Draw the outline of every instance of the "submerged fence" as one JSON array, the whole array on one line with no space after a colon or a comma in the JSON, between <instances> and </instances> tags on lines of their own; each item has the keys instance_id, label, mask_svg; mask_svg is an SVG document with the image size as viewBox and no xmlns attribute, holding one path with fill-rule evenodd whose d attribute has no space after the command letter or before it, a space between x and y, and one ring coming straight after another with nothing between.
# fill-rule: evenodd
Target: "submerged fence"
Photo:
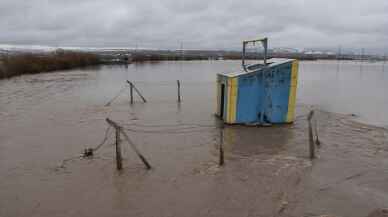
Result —
<instances>
[{"instance_id":1,"label":"submerged fence","mask_svg":"<svg viewBox=\"0 0 388 217\"><path fill-rule=\"evenodd\" d=\"M122 143L122 137L139 158L145 166L146 170L150 170L152 167L148 159L140 151L132 140L127 132L151 134L170 134L174 135L201 132L209 132L209 130L215 130L219 132L218 147L218 165L221 166L225 165L224 149L223 145L224 141L224 125L222 121L217 125L213 124L209 125L199 124L187 124L165 125L144 125L136 123L134 124L122 123L113 120L108 117L105 120L108 126L105 131L102 141L94 148L86 148L81 157L86 158L93 157L95 153L104 145L105 145L112 134L112 128L114 132L115 161L117 170L123 170ZM320 142L318 134L318 121L314 109L307 115L308 127L308 143L309 157L312 159L316 158L316 146L320 147ZM129 99L131 105L135 103L134 98L136 96L140 98L143 103L148 103L146 96L143 95L140 88L138 88L134 82L127 80L124 85L113 98L109 100L104 106L106 107L111 106L116 99L126 91L130 92ZM177 96L176 94L178 104L182 103L181 86L181 81L177 79L176 84ZM77 158L78 157L74 157L63 160L59 168L64 168L67 162ZM172 86L172 82L167 83L162 83L161 86ZM163 127L166 129L155 129L155 127Z\"/></svg>"}]
</instances>

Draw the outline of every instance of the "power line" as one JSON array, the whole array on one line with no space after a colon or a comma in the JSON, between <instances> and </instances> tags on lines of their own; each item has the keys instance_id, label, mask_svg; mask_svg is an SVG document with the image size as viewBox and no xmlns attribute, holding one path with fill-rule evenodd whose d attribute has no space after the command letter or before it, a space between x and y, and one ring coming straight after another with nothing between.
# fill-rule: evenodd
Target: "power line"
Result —
<instances>
[{"instance_id":1,"label":"power line","mask_svg":"<svg viewBox=\"0 0 388 217\"><path fill-rule=\"evenodd\" d=\"M338 61L341 57L342 53L342 47L343 46L339 45L337 53L337 59Z\"/></svg>"},{"instance_id":2,"label":"power line","mask_svg":"<svg viewBox=\"0 0 388 217\"><path fill-rule=\"evenodd\" d=\"M181 40L180 44L180 48L181 60L183 60L183 54L184 56L183 49L183 43Z\"/></svg>"}]
</instances>

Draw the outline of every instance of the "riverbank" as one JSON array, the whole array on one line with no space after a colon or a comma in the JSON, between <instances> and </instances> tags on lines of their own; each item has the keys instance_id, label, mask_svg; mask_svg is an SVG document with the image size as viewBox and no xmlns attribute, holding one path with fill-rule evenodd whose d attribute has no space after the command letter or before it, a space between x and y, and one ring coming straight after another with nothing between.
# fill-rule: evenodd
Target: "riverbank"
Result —
<instances>
[{"instance_id":1,"label":"riverbank","mask_svg":"<svg viewBox=\"0 0 388 217\"><path fill-rule=\"evenodd\" d=\"M187 50L95 50L86 52L57 49L59 50L52 52L42 51L31 53L25 51L3 52L0 56L0 79L25 74L33 74L60 70L64 70L100 64L105 64L110 65L114 64L125 65L132 63L157 62L162 61L178 61L215 60L241 60L241 52L237 51L227 51ZM329 60L356 61L356 57L346 57L344 56L339 59L334 55L314 55L298 53L278 53L274 52L269 54L268 58L289 58L307 61ZM263 53L246 53L246 60L262 60ZM368 59L373 57L364 58L365 62ZM375 58L375 61L380 60Z\"/></svg>"},{"instance_id":2,"label":"riverbank","mask_svg":"<svg viewBox=\"0 0 388 217\"><path fill-rule=\"evenodd\" d=\"M98 55L90 53L58 50L54 52L42 53L37 54L25 53L14 55L7 56L3 57L0 61L0 79L9 78L15 76L26 74L35 74L44 72L48 72L60 70L65 70L94 65L100 64L101 62Z\"/></svg>"}]
</instances>

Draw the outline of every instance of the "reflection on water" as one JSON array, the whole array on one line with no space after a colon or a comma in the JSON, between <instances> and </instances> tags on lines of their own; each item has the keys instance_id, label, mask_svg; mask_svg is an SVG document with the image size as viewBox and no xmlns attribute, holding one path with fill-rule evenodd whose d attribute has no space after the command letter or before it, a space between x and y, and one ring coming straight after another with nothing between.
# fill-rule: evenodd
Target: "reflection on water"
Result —
<instances>
[{"instance_id":1,"label":"reflection on water","mask_svg":"<svg viewBox=\"0 0 388 217\"><path fill-rule=\"evenodd\" d=\"M126 80L132 80L148 101L158 103L175 103L177 99L177 93L176 80L181 80L182 97L186 107L193 107L200 108L210 116L209 111L214 111L215 103L215 85L216 73L240 70L240 61L198 61L172 62L141 63L124 66L106 66L84 70L74 70L61 73L55 73L23 76L6 80L0 81L0 100L2 105L1 112L10 112L9 110L19 109L25 107L26 100L35 103L47 100L51 97L64 97L62 93L69 90L74 100L69 99L70 103L76 101L91 105L104 105L124 86ZM379 125L388 125L388 117L385 113L388 109L388 98L385 94L388 90L388 73L381 62L376 63L343 61L302 61L300 64L299 83L297 99L298 103L313 105L324 110L333 112L358 115L360 120ZM116 103L127 103L129 92L120 97ZM137 101L141 99L134 97Z\"/></svg>"},{"instance_id":2,"label":"reflection on water","mask_svg":"<svg viewBox=\"0 0 388 217\"><path fill-rule=\"evenodd\" d=\"M357 62L316 61L316 62L301 62L299 81L298 102L302 103L315 105L324 110L340 113L354 114L360 117L361 120L369 123L388 126L388 115L385 113L388 108L388 97L384 94L388 92L387 79L387 71L383 71L382 63L369 63L365 62L361 64Z\"/></svg>"},{"instance_id":3,"label":"reflection on water","mask_svg":"<svg viewBox=\"0 0 388 217\"><path fill-rule=\"evenodd\" d=\"M273 155L277 154L285 149L285 145L290 143L290 140L292 140L294 131L289 128L288 125L282 125L278 126L273 126L269 128L262 128L258 129L253 127L248 128L243 126L231 126L224 129L224 147L225 151L230 153L234 156L243 157L255 156L261 154L269 154Z\"/></svg>"}]
</instances>

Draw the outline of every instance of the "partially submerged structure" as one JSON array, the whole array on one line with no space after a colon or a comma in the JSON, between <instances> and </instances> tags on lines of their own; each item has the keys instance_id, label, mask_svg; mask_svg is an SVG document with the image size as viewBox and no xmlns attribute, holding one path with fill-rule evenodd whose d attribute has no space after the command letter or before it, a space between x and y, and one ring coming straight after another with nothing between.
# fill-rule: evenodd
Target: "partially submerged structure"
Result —
<instances>
[{"instance_id":1,"label":"partially submerged structure","mask_svg":"<svg viewBox=\"0 0 388 217\"><path fill-rule=\"evenodd\" d=\"M298 61L293 59L271 59L267 60L267 38L263 39L243 42L243 51L242 66L243 70L237 72L225 73L221 73L217 75L217 109L216 114L228 124L260 124L283 123L292 123L294 120L298 71ZM264 62L250 65L245 65L245 48L248 43L255 43L262 42L264 46Z\"/></svg>"}]
</instances>

